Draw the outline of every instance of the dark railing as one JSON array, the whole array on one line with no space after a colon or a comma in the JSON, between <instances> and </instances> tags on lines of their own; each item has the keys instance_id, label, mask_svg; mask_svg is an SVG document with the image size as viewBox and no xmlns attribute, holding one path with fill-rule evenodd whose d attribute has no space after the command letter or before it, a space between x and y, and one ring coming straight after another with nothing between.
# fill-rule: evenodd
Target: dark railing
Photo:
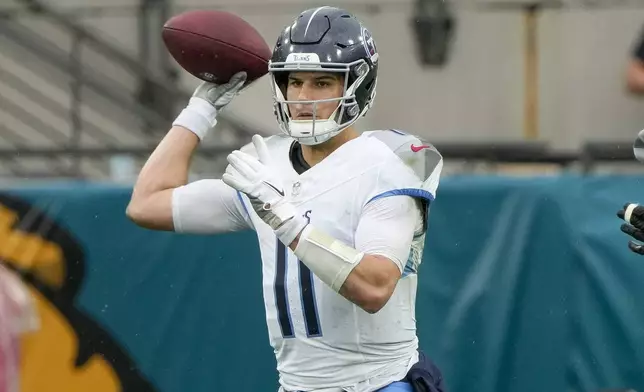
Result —
<instances>
[{"instance_id":1,"label":"dark railing","mask_svg":"<svg viewBox=\"0 0 644 392\"><path fill-rule=\"evenodd\" d=\"M587 144L579 151L558 151L550 149L544 144L522 143L500 143L496 144L474 143L434 143L446 162L457 161L472 163L532 165L537 164L554 165L564 169L575 165L584 173L590 173L596 166L604 164L636 164L632 149L632 144L628 142L592 142ZM72 147L54 148L34 148L17 146L10 149L0 149L0 160L6 161L13 159L17 156L24 157L82 157L90 159L98 159L114 155L128 155L139 158L146 158L153 150L154 146L146 147L92 147L76 148ZM198 150L197 154L199 158L207 159L227 154L240 146L230 144L214 147L205 147Z\"/></svg>"}]
</instances>

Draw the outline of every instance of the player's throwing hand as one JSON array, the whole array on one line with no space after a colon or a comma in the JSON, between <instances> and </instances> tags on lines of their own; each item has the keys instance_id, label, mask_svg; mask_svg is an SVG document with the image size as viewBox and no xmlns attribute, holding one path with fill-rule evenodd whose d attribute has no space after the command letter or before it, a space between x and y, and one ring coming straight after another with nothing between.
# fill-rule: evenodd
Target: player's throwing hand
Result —
<instances>
[{"instance_id":1,"label":"player's throwing hand","mask_svg":"<svg viewBox=\"0 0 644 392\"><path fill-rule=\"evenodd\" d=\"M196 134L202 141L209 130L213 128L217 123L216 117L218 113L234 99L242 90L247 79L246 72L239 72L231 77L228 82L220 85L208 82L202 82L195 90L190 100L188 105L179 115L173 123L173 126L181 126Z\"/></svg>"},{"instance_id":2,"label":"player's throwing hand","mask_svg":"<svg viewBox=\"0 0 644 392\"><path fill-rule=\"evenodd\" d=\"M621 225L621 231L632 237L638 241L644 242L644 206L627 202L622 209L617 212L617 216L627 222ZM628 244L630 250L641 255L644 255L644 245L631 240Z\"/></svg>"}]
</instances>

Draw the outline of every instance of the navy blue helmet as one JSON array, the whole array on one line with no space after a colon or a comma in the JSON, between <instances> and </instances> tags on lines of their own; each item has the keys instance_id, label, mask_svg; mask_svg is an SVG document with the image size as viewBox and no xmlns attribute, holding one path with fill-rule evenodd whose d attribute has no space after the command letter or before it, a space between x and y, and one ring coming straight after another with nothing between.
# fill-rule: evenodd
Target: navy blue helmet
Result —
<instances>
[{"instance_id":1,"label":"navy blue helmet","mask_svg":"<svg viewBox=\"0 0 644 392\"><path fill-rule=\"evenodd\" d=\"M325 6L304 11L297 17L293 23L285 28L277 40L269 66L269 72L272 78L275 114L281 130L288 135L307 145L319 144L338 134L366 114L373 103L376 93L378 54L372 35L358 19L346 11L338 8ZM307 72L324 72L341 73L344 81L344 91L341 97L323 100L299 101L286 101L286 92L289 73L298 71ZM312 104L314 115L312 120L293 120L289 114L288 104ZM315 119L315 112L317 103L337 101L338 107L329 119Z\"/></svg>"}]
</instances>

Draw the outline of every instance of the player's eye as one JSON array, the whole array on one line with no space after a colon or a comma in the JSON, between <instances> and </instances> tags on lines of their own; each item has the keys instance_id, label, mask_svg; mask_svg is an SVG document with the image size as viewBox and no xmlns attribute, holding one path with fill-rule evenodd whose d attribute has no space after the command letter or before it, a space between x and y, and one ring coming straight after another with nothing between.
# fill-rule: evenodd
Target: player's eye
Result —
<instances>
[{"instance_id":1,"label":"player's eye","mask_svg":"<svg viewBox=\"0 0 644 392\"><path fill-rule=\"evenodd\" d=\"M330 86L330 83L326 81L318 81L316 85L316 86L321 88L325 88Z\"/></svg>"},{"instance_id":2,"label":"player's eye","mask_svg":"<svg viewBox=\"0 0 644 392\"><path fill-rule=\"evenodd\" d=\"M290 80L289 81L289 86L293 86L295 87L303 85L301 84L303 83L299 80L292 79Z\"/></svg>"}]
</instances>

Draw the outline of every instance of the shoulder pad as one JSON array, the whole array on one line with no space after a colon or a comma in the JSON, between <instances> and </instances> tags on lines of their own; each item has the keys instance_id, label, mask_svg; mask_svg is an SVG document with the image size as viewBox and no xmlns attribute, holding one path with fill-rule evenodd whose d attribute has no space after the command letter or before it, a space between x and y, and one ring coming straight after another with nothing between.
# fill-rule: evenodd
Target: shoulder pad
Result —
<instances>
[{"instance_id":1,"label":"shoulder pad","mask_svg":"<svg viewBox=\"0 0 644 392\"><path fill-rule=\"evenodd\" d=\"M416 174L421 180L426 181L434 173L439 174L442 169L443 159L441 155L435 147L431 144L422 140L418 136L406 133L396 130L382 130L376 131L363 132L365 136L376 138L385 144L408 166L413 169Z\"/></svg>"}]
</instances>

